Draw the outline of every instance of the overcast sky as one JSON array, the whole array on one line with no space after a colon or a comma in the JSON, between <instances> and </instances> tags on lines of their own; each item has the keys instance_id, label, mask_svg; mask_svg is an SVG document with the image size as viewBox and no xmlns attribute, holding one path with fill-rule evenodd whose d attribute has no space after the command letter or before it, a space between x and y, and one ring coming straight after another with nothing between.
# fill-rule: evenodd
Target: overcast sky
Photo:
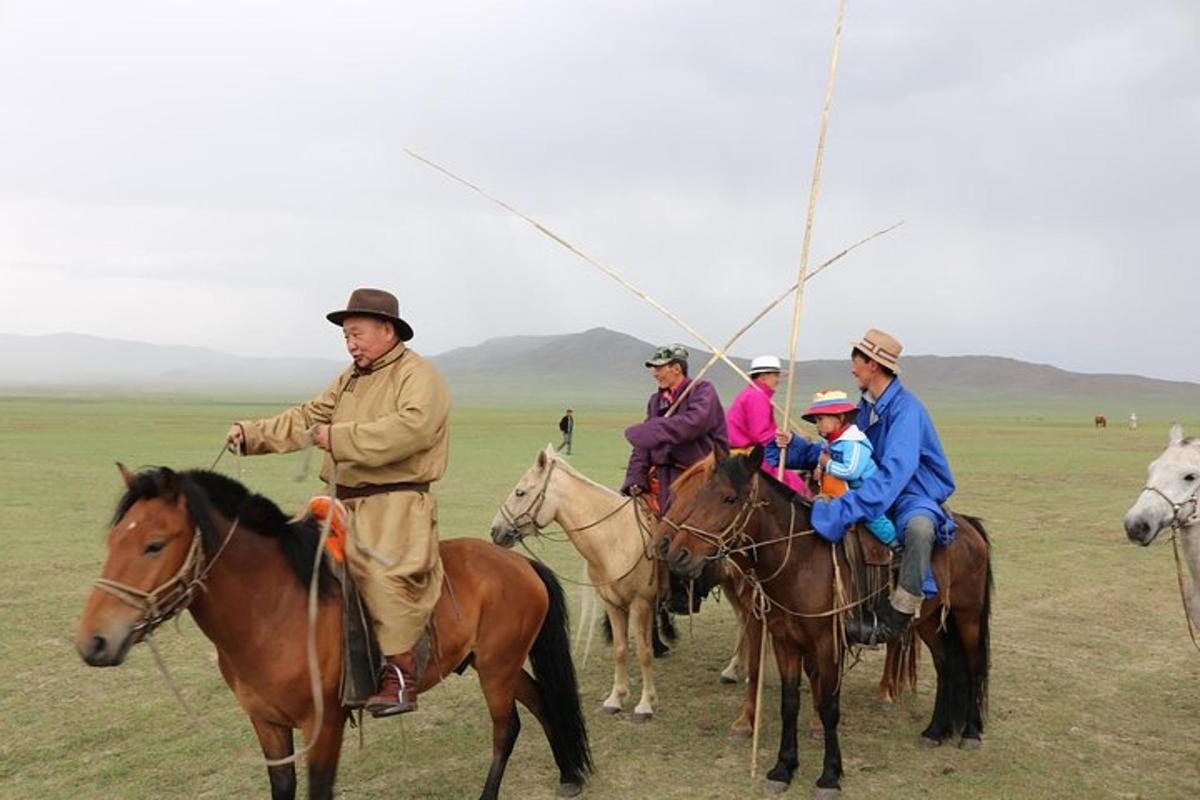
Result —
<instances>
[{"instance_id":1,"label":"overcast sky","mask_svg":"<svg viewBox=\"0 0 1200 800\"><path fill-rule=\"evenodd\" d=\"M0 0L0 332L30 334L69 331L163 343L201 345L246 355L341 355L340 334L322 318L360 284L391 289L417 332L413 345L428 354L502 335L570 332L603 325L655 341L689 340L668 321L564 249L403 153L406 146L444 164L550 226L672 308L714 340L722 341L796 278L836 2L817 2L246 2ZM872 325L890 330L914 353L1005 355L1077 369L1199 380L1200 258L1200 4L1193 2L909 2L850 0L813 239L813 264L873 231L904 218L906 226L858 251L812 282L807 296L798 357L844 357L848 341ZM737 353L787 352L789 303L750 333Z\"/></svg>"}]
</instances>

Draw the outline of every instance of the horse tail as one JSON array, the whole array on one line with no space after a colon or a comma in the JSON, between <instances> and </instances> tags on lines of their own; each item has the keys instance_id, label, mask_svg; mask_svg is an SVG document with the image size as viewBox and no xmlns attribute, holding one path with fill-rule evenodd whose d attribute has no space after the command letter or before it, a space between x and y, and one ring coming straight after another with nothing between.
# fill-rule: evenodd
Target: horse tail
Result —
<instances>
[{"instance_id":1,"label":"horse tail","mask_svg":"<svg viewBox=\"0 0 1200 800\"><path fill-rule=\"evenodd\" d=\"M991 563L991 550L990 539L980 519L966 515L959 515L978 531L987 549L985 565L986 574L983 601L980 608L977 643L974 655L975 670L973 676L968 669L968 656L963 638L954 614L947 614L941 638L944 652L945 702L951 728L957 731L965 729L974 704L981 723L986 713L988 701L988 676L990 665L990 620L994 579Z\"/></svg>"},{"instance_id":2,"label":"horse tail","mask_svg":"<svg viewBox=\"0 0 1200 800\"><path fill-rule=\"evenodd\" d=\"M529 653L534 675L539 687L542 713L548 729L550 745L564 783L582 784L593 768L585 721L580 704L578 686L570 648L569 616L563 589L549 568L531 560L531 565L545 586L549 596L549 606L546 617Z\"/></svg>"}]
</instances>

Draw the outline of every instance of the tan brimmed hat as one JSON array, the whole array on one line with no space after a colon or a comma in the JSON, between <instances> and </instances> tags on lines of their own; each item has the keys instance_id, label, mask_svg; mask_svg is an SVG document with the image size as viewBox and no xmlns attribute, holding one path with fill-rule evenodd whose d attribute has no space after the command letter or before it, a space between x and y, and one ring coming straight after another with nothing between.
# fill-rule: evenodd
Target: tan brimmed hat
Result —
<instances>
[{"instance_id":1,"label":"tan brimmed hat","mask_svg":"<svg viewBox=\"0 0 1200 800\"><path fill-rule=\"evenodd\" d=\"M400 341L409 341L413 335L412 327L399 316L398 302L395 296L385 290L366 288L360 288L353 291L347 303L346 309L333 311L326 315L328 320L337 325L341 326L347 317L360 315L371 316L392 322Z\"/></svg>"},{"instance_id":2,"label":"tan brimmed hat","mask_svg":"<svg viewBox=\"0 0 1200 800\"><path fill-rule=\"evenodd\" d=\"M854 348L862 352L867 357L888 368L893 372L899 374L900 370L898 363L903 347L899 341L889 334L881 330L872 328L867 331L859 341L851 342Z\"/></svg>"}]
</instances>

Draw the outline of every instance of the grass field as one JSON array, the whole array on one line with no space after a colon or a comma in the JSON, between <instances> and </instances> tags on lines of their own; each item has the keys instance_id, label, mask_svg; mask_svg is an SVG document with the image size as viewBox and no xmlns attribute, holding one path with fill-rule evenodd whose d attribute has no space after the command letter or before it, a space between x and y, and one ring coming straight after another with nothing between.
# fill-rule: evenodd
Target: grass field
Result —
<instances>
[{"instance_id":1,"label":"grass field","mask_svg":"<svg viewBox=\"0 0 1200 800\"><path fill-rule=\"evenodd\" d=\"M996 583L990 718L982 751L919 750L915 743L932 710L932 667L923 655L921 689L884 715L871 702L883 655L871 652L847 677L841 700L846 798L1185 798L1200 794L1200 656L1187 639L1168 548L1137 549L1125 543L1120 518L1143 482L1145 464L1161 451L1171 416L1196 427L1197 417L1168 412L1142 418L1141 430L1091 428L1089 411L1057 409L1043 418L1018 418L995 411L937 415L959 485L954 507L984 517L993 536ZM0 796L7 798L190 798L267 797L268 789L252 730L218 675L212 648L188 618L157 636L175 676L208 724L196 729L173 698L144 647L135 648L123 668L103 670L85 668L70 643L79 613L104 557L103 532L121 486L112 463L209 466L230 420L273 413L281 403L229 403L189 399L78 397L0 397L0 509L5 525L0 552ZM611 680L607 650L597 644L580 677L598 771L585 796L596 798L726 798L763 796L762 785L748 781L749 742L726 738L742 692L716 683L736 632L729 608L707 604L671 656L658 662L659 714L647 726L595 714ZM422 698L421 711L409 718L367 723L362 751L352 731L342 758L338 793L345 798L464 798L478 795L490 758L490 726L475 680L468 672ZM497 506L542 445L556 437L557 410L457 409L453 417L451 470L438 487L442 536L485 536ZM620 431L635 415L578 407L575 466L604 483L618 484L627 454ZM527 723L510 764L503 791L505 797L553 797L557 777L544 738ZM319 487L291 482L297 456L244 459L243 481L292 510ZM806 797L819 771L820 745L805 741L793 797ZM580 575L579 559L567 544L533 544L548 562L571 578ZM768 687L763 767L770 767L777 744L777 693ZM227 457L220 467L236 475L238 465Z\"/></svg>"}]
</instances>

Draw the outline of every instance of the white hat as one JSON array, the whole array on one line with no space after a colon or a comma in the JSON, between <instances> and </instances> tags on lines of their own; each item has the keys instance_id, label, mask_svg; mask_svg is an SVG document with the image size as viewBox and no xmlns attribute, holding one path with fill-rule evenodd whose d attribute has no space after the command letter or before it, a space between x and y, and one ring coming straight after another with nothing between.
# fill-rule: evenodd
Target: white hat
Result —
<instances>
[{"instance_id":1,"label":"white hat","mask_svg":"<svg viewBox=\"0 0 1200 800\"><path fill-rule=\"evenodd\" d=\"M752 360L749 372L751 376L762 373L782 372L781 360L777 357L772 355L761 355Z\"/></svg>"}]
</instances>

